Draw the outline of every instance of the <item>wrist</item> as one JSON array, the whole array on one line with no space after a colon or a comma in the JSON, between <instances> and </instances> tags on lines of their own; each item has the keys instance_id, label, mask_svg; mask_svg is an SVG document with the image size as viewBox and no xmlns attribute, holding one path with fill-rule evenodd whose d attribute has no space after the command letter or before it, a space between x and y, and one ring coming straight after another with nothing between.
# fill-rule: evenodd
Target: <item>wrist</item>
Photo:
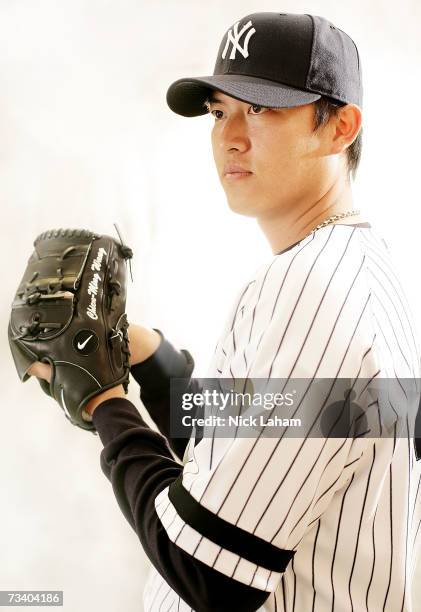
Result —
<instances>
[{"instance_id":1,"label":"wrist","mask_svg":"<svg viewBox=\"0 0 421 612\"><path fill-rule=\"evenodd\" d=\"M130 366L143 362L155 352L159 346L162 340L161 336L158 332L151 328L135 324L130 324L128 330L129 339L130 361Z\"/></svg>"},{"instance_id":2,"label":"wrist","mask_svg":"<svg viewBox=\"0 0 421 612\"><path fill-rule=\"evenodd\" d=\"M86 412L92 416L93 413L98 406L105 401L112 398L125 398L125 393L124 389L122 385L118 385L99 394L91 399L86 405L84 409Z\"/></svg>"}]
</instances>

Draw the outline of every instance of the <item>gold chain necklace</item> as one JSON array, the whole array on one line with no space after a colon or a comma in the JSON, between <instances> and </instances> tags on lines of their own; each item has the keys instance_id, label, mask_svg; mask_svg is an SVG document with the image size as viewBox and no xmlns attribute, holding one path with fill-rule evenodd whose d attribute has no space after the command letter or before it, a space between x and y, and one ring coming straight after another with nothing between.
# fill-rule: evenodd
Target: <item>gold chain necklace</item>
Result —
<instances>
[{"instance_id":1,"label":"gold chain necklace","mask_svg":"<svg viewBox=\"0 0 421 612\"><path fill-rule=\"evenodd\" d=\"M332 222L344 217L357 215L361 212L360 211L355 209L346 212L333 215L325 220L319 224L305 236L303 237L305 238L300 239L300 242L306 238L311 234L321 228L327 225Z\"/></svg>"}]
</instances>

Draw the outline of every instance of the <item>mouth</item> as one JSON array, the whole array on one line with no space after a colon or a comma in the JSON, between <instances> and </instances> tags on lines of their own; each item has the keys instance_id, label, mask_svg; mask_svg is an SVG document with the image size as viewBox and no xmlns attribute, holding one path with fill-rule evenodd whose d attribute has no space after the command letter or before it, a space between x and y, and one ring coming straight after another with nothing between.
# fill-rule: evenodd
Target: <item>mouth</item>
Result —
<instances>
[{"instance_id":1,"label":"mouth","mask_svg":"<svg viewBox=\"0 0 421 612\"><path fill-rule=\"evenodd\" d=\"M252 175L252 172L247 170L247 169L238 164L232 163L227 163L224 168L223 173L224 178L230 180L234 180L243 179L248 177Z\"/></svg>"},{"instance_id":2,"label":"mouth","mask_svg":"<svg viewBox=\"0 0 421 612\"><path fill-rule=\"evenodd\" d=\"M235 180L242 179L248 177L252 175L252 172L244 171L237 171L233 172L228 172L224 173L224 178L228 179L229 180Z\"/></svg>"}]
</instances>

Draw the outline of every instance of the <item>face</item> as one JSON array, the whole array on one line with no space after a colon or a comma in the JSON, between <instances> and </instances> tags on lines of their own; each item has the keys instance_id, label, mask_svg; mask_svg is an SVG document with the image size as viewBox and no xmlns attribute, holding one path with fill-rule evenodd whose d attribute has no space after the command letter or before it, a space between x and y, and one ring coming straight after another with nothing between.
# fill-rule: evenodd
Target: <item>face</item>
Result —
<instances>
[{"instance_id":1,"label":"face","mask_svg":"<svg viewBox=\"0 0 421 612\"><path fill-rule=\"evenodd\" d=\"M218 174L230 207L234 211L248 216L261 217L272 214L281 207L286 212L291 209L300 210L300 205L312 198L317 201L318 193L322 194L332 168L332 157L340 157L330 155L329 142L324 132L314 133L314 104L291 108L273 109L242 102L218 91L213 91L208 108L212 116L212 148Z\"/></svg>"}]
</instances>

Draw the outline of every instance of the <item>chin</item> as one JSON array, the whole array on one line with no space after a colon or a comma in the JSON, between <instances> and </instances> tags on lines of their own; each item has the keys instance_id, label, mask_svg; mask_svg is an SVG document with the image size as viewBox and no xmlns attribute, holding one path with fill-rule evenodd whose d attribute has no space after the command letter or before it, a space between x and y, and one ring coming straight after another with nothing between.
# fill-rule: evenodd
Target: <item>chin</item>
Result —
<instances>
[{"instance_id":1,"label":"chin","mask_svg":"<svg viewBox=\"0 0 421 612\"><path fill-rule=\"evenodd\" d=\"M227 201L228 205L232 212L246 216L253 217L257 217L257 211L254 205L254 202L244 198L239 198L227 197Z\"/></svg>"}]
</instances>

